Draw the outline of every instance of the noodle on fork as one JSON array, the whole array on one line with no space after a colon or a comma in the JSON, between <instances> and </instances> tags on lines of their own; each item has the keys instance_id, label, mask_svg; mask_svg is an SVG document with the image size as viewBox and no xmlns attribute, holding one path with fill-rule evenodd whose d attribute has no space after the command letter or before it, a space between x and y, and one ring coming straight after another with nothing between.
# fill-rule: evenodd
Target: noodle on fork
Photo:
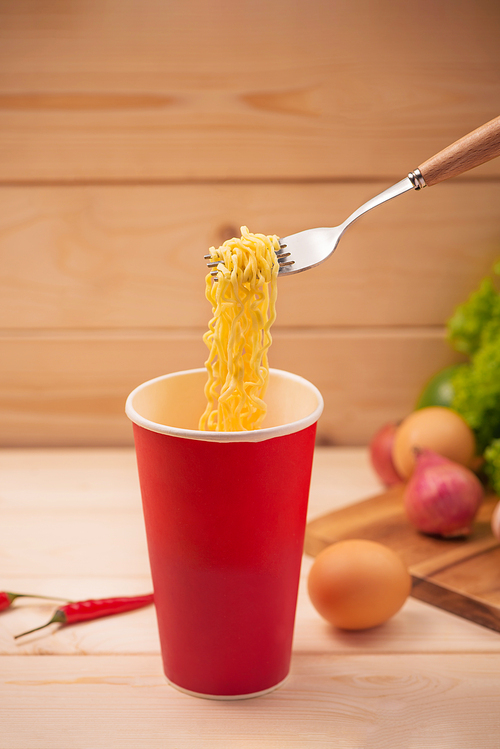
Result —
<instances>
[{"instance_id":1,"label":"noodle on fork","mask_svg":"<svg viewBox=\"0 0 500 749\"><path fill-rule=\"evenodd\" d=\"M209 350L209 356L205 364L208 374L205 390L207 405L199 423L199 430L222 431L247 431L260 428L266 413L264 398L269 378L268 350L272 342L270 329L276 317L277 278L279 267L276 252L280 250L278 236L249 233L248 227L241 227L241 238L229 239L218 248L210 248L211 261L217 262L217 281L209 272L206 277L206 296L212 307L212 318L203 339Z\"/></svg>"}]
</instances>

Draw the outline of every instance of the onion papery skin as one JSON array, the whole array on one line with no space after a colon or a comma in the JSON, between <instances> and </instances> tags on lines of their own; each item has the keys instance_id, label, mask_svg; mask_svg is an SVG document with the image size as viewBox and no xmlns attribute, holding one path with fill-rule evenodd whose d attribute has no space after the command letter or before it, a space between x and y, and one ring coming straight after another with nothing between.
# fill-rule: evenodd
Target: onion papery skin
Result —
<instances>
[{"instance_id":1,"label":"onion papery skin","mask_svg":"<svg viewBox=\"0 0 500 749\"><path fill-rule=\"evenodd\" d=\"M471 533L473 521L484 497L484 488L475 474L464 466L447 459L430 450L420 450L417 455L415 470L404 491L404 505L407 516L412 525L422 532L431 535L437 535L447 538L467 536Z\"/></svg>"}]
</instances>

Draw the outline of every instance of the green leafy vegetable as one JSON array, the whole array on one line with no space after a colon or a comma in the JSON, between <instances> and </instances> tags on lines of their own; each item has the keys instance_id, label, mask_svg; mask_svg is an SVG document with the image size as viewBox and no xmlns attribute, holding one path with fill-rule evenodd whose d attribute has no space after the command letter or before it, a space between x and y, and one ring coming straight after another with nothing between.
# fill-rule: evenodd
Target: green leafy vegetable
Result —
<instances>
[{"instance_id":1,"label":"green leafy vegetable","mask_svg":"<svg viewBox=\"0 0 500 749\"><path fill-rule=\"evenodd\" d=\"M500 440L500 294L496 289L492 278L488 277L483 279L478 289L472 293L466 302L458 306L448 323L448 341L454 349L467 355L469 359L467 365L457 368L452 376L453 398L450 406L461 414L474 432L476 437L478 450L485 458L485 470L491 481L496 481L500 490L500 445L494 447ZM495 273L500 273L500 262L494 269Z\"/></svg>"},{"instance_id":2,"label":"green leafy vegetable","mask_svg":"<svg viewBox=\"0 0 500 749\"><path fill-rule=\"evenodd\" d=\"M461 414L475 434L476 438L478 451L482 453L491 441L500 436L500 335L496 340L492 340L477 350L471 358L470 365L457 369L452 378L454 393L451 407Z\"/></svg>"},{"instance_id":3,"label":"green leafy vegetable","mask_svg":"<svg viewBox=\"0 0 500 749\"><path fill-rule=\"evenodd\" d=\"M483 344L485 337L490 338L492 334L498 334L500 330L500 297L494 286L491 278L487 277L482 281L478 290L472 293L467 301L457 307L453 315L448 322L448 340L453 348L459 352L469 355L474 354Z\"/></svg>"},{"instance_id":4,"label":"green leafy vegetable","mask_svg":"<svg viewBox=\"0 0 500 749\"><path fill-rule=\"evenodd\" d=\"M496 493L500 495L500 439L495 439L486 449L484 454L485 462L484 470L489 479L490 485Z\"/></svg>"}]
</instances>

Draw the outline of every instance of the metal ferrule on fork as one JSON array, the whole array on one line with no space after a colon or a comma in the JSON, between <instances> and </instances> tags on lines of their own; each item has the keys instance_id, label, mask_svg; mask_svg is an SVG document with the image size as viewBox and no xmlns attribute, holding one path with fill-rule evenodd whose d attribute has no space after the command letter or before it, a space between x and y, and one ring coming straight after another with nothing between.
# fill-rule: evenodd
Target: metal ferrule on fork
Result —
<instances>
[{"instance_id":1,"label":"metal ferrule on fork","mask_svg":"<svg viewBox=\"0 0 500 749\"><path fill-rule=\"evenodd\" d=\"M408 173L408 178L414 186L414 190L419 190L427 186L424 178L419 169L417 168L412 172Z\"/></svg>"}]
</instances>

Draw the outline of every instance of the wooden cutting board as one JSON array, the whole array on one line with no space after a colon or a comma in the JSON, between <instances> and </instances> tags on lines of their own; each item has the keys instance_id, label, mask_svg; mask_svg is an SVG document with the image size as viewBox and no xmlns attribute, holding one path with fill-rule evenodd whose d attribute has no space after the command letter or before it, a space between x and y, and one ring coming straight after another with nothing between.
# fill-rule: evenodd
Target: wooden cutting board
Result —
<instances>
[{"instance_id":1,"label":"wooden cutting board","mask_svg":"<svg viewBox=\"0 0 500 749\"><path fill-rule=\"evenodd\" d=\"M412 596L489 628L500 632L500 542L492 535L490 523L491 515L498 498L492 494L486 497L475 520L473 532L467 539L445 539L421 534L410 525L405 514L402 501L403 486L396 486L379 495L312 521L307 525L305 541L305 552L314 557L328 545L343 539L360 538L378 541L399 553L411 573L413 581Z\"/></svg>"}]
</instances>

